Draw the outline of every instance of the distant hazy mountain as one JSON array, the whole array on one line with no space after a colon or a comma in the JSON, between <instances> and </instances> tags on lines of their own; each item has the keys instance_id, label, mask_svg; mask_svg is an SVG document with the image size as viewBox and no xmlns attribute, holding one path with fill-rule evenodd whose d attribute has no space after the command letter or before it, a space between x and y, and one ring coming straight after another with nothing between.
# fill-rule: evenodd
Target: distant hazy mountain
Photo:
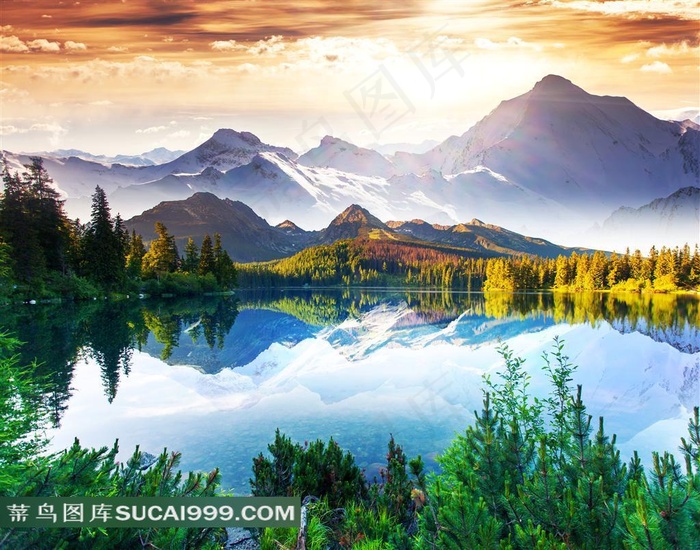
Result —
<instances>
[{"instance_id":1,"label":"distant hazy mountain","mask_svg":"<svg viewBox=\"0 0 700 550\"><path fill-rule=\"evenodd\" d=\"M127 166L150 166L165 163L174 160L186 152L181 150L172 151L166 148L160 147L137 155L117 155L113 156L101 155L96 155L83 151L75 149L61 149L48 152L36 153L30 155L43 157L60 158L76 157L83 160L96 162L107 165L116 164L121 164Z\"/></svg>"},{"instance_id":2,"label":"distant hazy mountain","mask_svg":"<svg viewBox=\"0 0 700 550\"><path fill-rule=\"evenodd\" d=\"M628 243L634 240L645 253L652 245L681 246L686 243L691 245L700 244L700 187L686 187L664 198L657 199L639 208L621 207L603 222L602 227L594 230L613 244L618 251L624 250Z\"/></svg>"},{"instance_id":3,"label":"distant hazy mountain","mask_svg":"<svg viewBox=\"0 0 700 550\"><path fill-rule=\"evenodd\" d=\"M700 126L700 108L679 108L681 109L676 109L660 111L655 111L653 114L661 119L681 122L689 120Z\"/></svg>"},{"instance_id":4,"label":"distant hazy mountain","mask_svg":"<svg viewBox=\"0 0 700 550\"><path fill-rule=\"evenodd\" d=\"M677 122L658 120L625 98L591 95L562 77L549 75L521 96L505 101L463 135L451 137L425 153L398 152L390 158L370 149L362 148L333 137L325 137L318 146L298 158L290 149L266 144L251 133L222 129L195 149L165 163L149 166L108 165L75 157L46 159L46 167L65 197L69 216L89 217L90 197L96 184L104 188L113 210L128 218L167 200L182 200L200 191L246 203L273 224L289 219L298 220L307 229L321 229L350 204L360 204L382 219L419 219L450 226L476 217L523 234L534 234L566 244L608 248L605 233L585 233L593 223L600 224L620 206L636 208L686 187L700 187L700 127L691 121ZM4 152L11 168L28 161L28 157ZM632 239L629 246L640 246Z\"/></svg>"},{"instance_id":5,"label":"distant hazy mountain","mask_svg":"<svg viewBox=\"0 0 700 550\"><path fill-rule=\"evenodd\" d=\"M539 196L588 215L598 216L625 204L639 206L656 197L669 194L684 186L696 185L700 177L700 128L691 122L679 123L656 119L624 97L594 96L561 77L549 75L535 85L532 90L511 100L504 101L493 111L463 135L452 137L423 155L396 154L393 161L406 171L419 172L432 167L444 174L459 174L484 166L507 181Z\"/></svg>"},{"instance_id":6,"label":"distant hazy mountain","mask_svg":"<svg viewBox=\"0 0 700 550\"><path fill-rule=\"evenodd\" d=\"M156 182L175 175L189 177L202 175L203 180L208 180L213 170L221 172L250 163L261 152L278 152L296 159L296 155L291 149L264 144L254 134L226 129L220 129L212 137L196 148L164 163L145 166L126 166L122 164L107 165L103 163L74 156L64 158L44 156L46 168L59 188L68 198L66 209L71 216L89 217L89 198L97 184L107 192L109 197L120 188L133 187ZM127 217L153 206L162 200L184 198L178 190L178 186L174 184L172 196L167 194L168 187L144 187L143 192L121 194L115 201L116 211L120 211ZM13 166L29 163L29 155L19 155L4 151L2 156L8 158ZM185 181L188 190L186 197L200 190L189 181ZM170 179L170 184L179 181Z\"/></svg>"},{"instance_id":7,"label":"distant hazy mountain","mask_svg":"<svg viewBox=\"0 0 700 550\"><path fill-rule=\"evenodd\" d=\"M318 147L312 149L299 157L298 162L306 166L326 168L332 168L342 171L367 176L379 176L387 178L395 174L395 168L389 160L376 151L359 147L340 139L329 136L325 136L321 141Z\"/></svg>"},{"instance_id":8,"label":"distant hazy mountain","mask_svg":"<svg viewBox=\"0 0 700 550\"><path fill-rule=\"evenodd\" d=\"M402 152L416 154L424 153L432 149L440 143L438 140L428 139L418 143L400 143L378 144L373 144L368 147L386 156L394 155L398 152Z\"/></svg>"}]
</instances>

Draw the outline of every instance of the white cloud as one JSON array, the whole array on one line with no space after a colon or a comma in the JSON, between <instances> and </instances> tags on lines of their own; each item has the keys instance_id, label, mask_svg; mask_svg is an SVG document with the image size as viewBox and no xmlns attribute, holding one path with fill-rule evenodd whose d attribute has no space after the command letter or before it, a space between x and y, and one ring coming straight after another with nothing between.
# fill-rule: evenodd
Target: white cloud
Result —
<instances>
[{"instance_id":1,"label":"white cloud","mask_svg":"<svg viewBox=\"0 0 700 550\"><path fill-rule=\"evenodd\" d=\"M190 135L190 131L186 130L179 130L168 135L167 138L180 138L187 137Z\"/></svg>"},{"instance_id":2,"label":"white cloud","mask_svg":"<svg viewBox=\"0 0 700 550\"><path fill-rule=\"evenodd\" d=\"M7 136L21 133L25 133L28 131L25 129L21 129L13 125L2 125L0 128L0 135Z\"/></svg>"},{"instance_id":3,"label":"white cloud","mask_svg":"<svg viewBox=\"0 0 700 550\"><path fill-rule=\"evenodd\" d=\"M281 54L286 61L281 67L285 69L301 67L305 68L325 70L330 67L354 70L363 69L368 66L375 68L378 63L394 58L405 57L407 53L402 51L390 40L383 38L352 38L340 36L330 37L321 37L317 36L300 39L287 43Z\"/></svg>"},{"instance_id":4,"label":"white cloud","mask_svg":"<svg viewBox=\"0 0 700 550\"><path fill-rule=\"evenodd\" d=\"M656 58L668 56L684 55L688 55L690 54L696 56L700 55L700 46L692 46L686 41L678 43L673 43L669 45L664 43L660 45L649 48L646 52L647 56Z\"/></svg>"},{"instance_id":5,"label":"white cloud","mask_svg":"<svg viewBox=\"0 0 700 550\"><path fill-rule=\"evenodd\" d=\"M46 39L36 39L28 42L26 44L30 50L51 53L60 51L60 44L57 42L53 42Z\"/></svg>"},{"instance_id":6,"label":"white cloud","mask_svg":"<svg viewBox=\"0 0 700 550\"><path fill-rule=\"evenodd\" d=\"M0 88L0 102L5 103L31 103L29 91L21 89L8 85L2 85L2 88Z\"/></svg>"},{"instance_id":7,"label":"white cloud","mask_svg":"<svg viewBox=\"0 0 700 550\"><path fill-rule=\"evenodd\" d=\"M624 64L627 64L632 62L638 59L640 55L638 53L634 53L625 56L621 58L620 62Z\"/></svg>"},{"instance_id":8,"label":"white cloud","mask_svg":"<svg viewBox=\"0 0 700 550\"><path fill-rule=\"evenodd\" d=\"M46 39L36 39L25 42L16 36L13 35L9 36L0 36L0 51L15 53L35 52L54 53L59 52L61 48L60 42L50 41ZM83 43L68 40L64 43L64 47L67 52L82 51L87 50L87 46Z\"/></svg>"},{"instance_id":9,"label":"white cloud","mask_svg":"<svg viewBox=\"0 0 700 550\"><path fill-rule=\"evenodd\" d=\"M649 16L658 15L674 16L692 20L700 19L696 0L611 0L605 1L579 0L566 1L560 0L540 0L540 4L547 4L559 8L564 8L582 11L600 13L606 15L616 15L632 17L645 18Z\"/></svg>"},{"instance_id":10,"label":"white cloud","mask_svg":"<svg viewBox=\"0 0 700 550\"><path fill-rule=\"evenodd\" d=\"M653 72L661 74L668 74L672 72L672 70L669 65L663 62L658 61L654 61L653 63L643 65L640 69L643 72Z\"/></svg>"},{"instance_id":11,"label":"white cloud","mask_svg":"<svg viewBox=\"0 0 700 550\"><path fill-rule=\"evenodd\" d=\"M152 126L154 127L150 127L143 129L137 129L136 132L138 134L154 134L168 129L168 127L166 126Z\"/></svg>"},{"instance_id":12,"label":"white cloud","mask_svg":"<svg viewBox=\"0 0 700 550\"><path fill-rule=\"evenodd\" d=\"M541 51L543 46L525 41L520 38L513 36L502 42L495 42L487 38L479 37L474 40L474 45L478 48L487 50L510 49L518 48L531 49L537 51ZM563 47L563 45L559 45L558 47Z\"/></svg>"},{"instance_id":13,"label":"white cloud","mask_svg":"<svg viewBox=\"0 0 700 550\"><path fill-rule=\"evenodd\" d=\"M0 51L6 52L19 53L30 51L28 47L22 40L15 36L0 36Z\"/></svg>"},{"instance_id":14,"label":"white cloud","mask_svg":"<svg viewBox=\"0 0 700 550\"><path fill-rule=\"evenodd\" d=\"M97 58L84 62L66 63L58 65L45 65L34 67L26 65L8 65L3 68L8 73L23 73L39 79L65 81L69 80L85 82L94 82L114 79L123 82L132 79L150 80L161 84L164 80L201 79L215 75L232 74L236 71L234 67L221 67L204 65L186 64L175 61L163 61L151 56L138 56L129 61L113 61Z\"/></svg>"},{"instance_id":15,"label":"white cloud","mask_svg":"<svg viewBox=\"0 0 700 550\"><path fill-rule=\"evenodd\" d=\"M52 18L52 15L43 14L41 17L41 18L50 19Z\"/></svg>"},{"instance_id":16,"label":"white cloud","mask_svg":"<svg viewBox=\"0 0 700 550\"><path fill-rule=\"evenodd\" d=\"M229 40L227 41L214 41L209 44L212 50L221 52L226 51L242 50L246 49L245 46L239 44L234 40Z\"/></svg>"},{"instance_id":17,"label":"white cloud","mask_svg":"<svg viewBox=\"0 0 700 550\"><path fill-rule=\"evenodd\" d=\"M0 27L0 32L12 32L13 30L13 26L11 25L3 25L1 26Z\"/></svg>"},{"instance_id":18,"label":"white cloud","mask_svg":"<svg viewBox=\"0 0 700 550\"><path fill-rule=\"evenodd\" d=\"M107 47L107 51L111 53L120 53L127 52L128 48L124 46L112 46L108 48Z\"/></svg>"},{"instance_id":19,"label":"white cloud","mask_svg":"<svg viewBox=\"0 0 700 550\"><path fill-rule=\"evenodd\" d=\"M474 41L475 46L480 49L494 50L498 48L498 45L489 39L481 37L477 37Z\"/></svg>"},{"instance_id":20,"label":"white cloud","mask_svg":"<svg viewBox=\"0 0 700 550\"><path fill-rule=\"evenodd\" d=\"M83 43L76 42L72 41L68 41L64 42L64 47L68 52L79 51L85 51L87 50L87 46Z\"/></svg>"},{"instance_id":21,"label":"white cloud","mask_svg":"<svg viewBox=\"0 0 700 550\"><path fill-rule=\"evenodd\" d=\"M39 132L45 132L64 135L68 131L56 123L38 123L32 125L29 130Z\"/></svg>"},{"instance_id":22,"label":"white cloud","mask_svg":"<svg viewBox=\"0 0 700 550\"><path fill-rule=\"evenodd\" d=\"M90 102L90 105L97 106L106 106L113 105L113 102L109 100L98 100Z\"/></svg>"},{"instance_id":23,"label":"white cloud","mask_svg":"<svg viewBox=\"0 0 700 550\"><path fill-rule=\"evenodd\" d=\"M243 63L237 66L237 70L240 72L247 73L251 74L260 72L263 69L258 65L250 63Z\"/></svg>"},{"instance_id":24,"label":"white cloud","mask_svg":"<svg viewBox=\"0 0 700 550\"><path fill-rule=\"evenodd\" d=\"M279 35L276 35L260 41L248 48L247 52L252 55L275 54L282 52L286 49L286 44L283 37Z\"/></svg>"},{"instance_id":25,"label":"white cloud","mask_svg":"<svg viewBox=\"0 0 700 550\"><path fill-rule=\"evenodd\" d=\"M26 134L31 132L48 133L52 134L55 137L66 134L68 131L57 123L36 123L28 127L23 127L23 128L12 125L6 125L0 126L0 135Z\"/></svg>"}]
</instances>

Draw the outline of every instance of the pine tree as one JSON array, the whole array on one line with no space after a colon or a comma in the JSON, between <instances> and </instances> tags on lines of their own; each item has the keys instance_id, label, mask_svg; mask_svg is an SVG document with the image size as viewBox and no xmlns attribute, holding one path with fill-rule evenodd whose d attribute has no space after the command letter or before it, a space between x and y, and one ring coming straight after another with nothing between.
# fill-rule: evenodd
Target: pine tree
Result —
<instances>
[{"instance_id":1,"label":"pine tree","mask_svg":"<svg viewBox=\"0 0 700 550\"><path fill-rule=\"evenodd\" d=\"M155 277L159 279L164 274L173 272L177 269L179 258L174 236L169 234L166 227L160 222L155 222L155 231L158 236L155 240L151 242L148 252L143 256L142 263L142 273L144 277Z\"/></svg>"},{"instance_id":2,"label":"pine tree","mask_svg":"<svg viewBox=\"0 0 700 550\"><path fill-rule=\"evenodd\" d=\"M229 288L235 285L236 279L236 272L232 261L227 251L223 249L221 241L221 235L215 232L213 252L214 258L214 266L213 271L219 285L223 288Z\"/></svg>"},{"instance_id":3,"label":"pine tree","mask_svg":"<svg viewBox=\"0 0 700 550\"><path fill-rule=\"evenodd\" d=\"M126 258L126 272L129 277L133 279L137 279L141 277L142 267L142 260L146 253L146 249L142 237L133 230L132 232L127 249Z\"/></svg>"},{"instance_id":4,"label":"pine tree","mask_svg":"<svg viewBox=\"0 0 700 550\"><path fill-rule=\"evenodd\" d=\"M207 233L203 239L200 252L198 271L199 275L204 276L209 273L213 273L215 268L215 259L211 237Z\"/></svg>"},{"instance_id":5,"label":"pine tree","mask_svg":"<svg viewBox=\"0 0 700 550\"><path fill-rule=\"evenodd\" d=\"M43 160L39 157L30 157L31 164L25 166L26 170L22 175L25 184L30 190L28 208L35 222L34 227L45 259L46 265L49 270L65 273L67 266L66 258L68 221L63 209L63 201L59 199L59 194L51 185L53 181L43 165Z\"/></svg>"},{"instance_id":6,"label":"pine tree","mask_svg":"<svg viewBox=\"0 0 700 550\"><path fill-rule=\"evenodd\" d=\"M21 175L11 172L5 163L2 176L5 189L0 206L0 232L12 251L14 277L17 281L29 283L40 281L50 271L66 273L68 268L69 223L63 210L63 202L56 191L51 187L52 181L45 169L41 157L31 157L31 164L25 165L25 170Z\"/></svg>"},{"instance_id":7,"label":"pine tree","mask_svg":"<svg viewBox=\"0 0 700 550\"><path fill-rule=\"evenodd\" d=\"M184 272L191 273L197 273L199 265L199 250L194 240L190 237L187 241L184 251L185 256L184 256L181 268Z\"/></svg>"},{"instance_id":8,"label":"pine tree","mask_svg":"<svg viewBox=\"0 0 700 550\"><path fill-rule=\"evenodd\" d=\"M110 208L104 190L97 186L92 197L92 203L91 220L87 227L83 240L84 261L82 265L83 274L106 289L111 289L122 283L124 276L125 263L124 252L124 236L125 230L119 217L119 226L112 220Z\"/></svg>"}]
</instances>

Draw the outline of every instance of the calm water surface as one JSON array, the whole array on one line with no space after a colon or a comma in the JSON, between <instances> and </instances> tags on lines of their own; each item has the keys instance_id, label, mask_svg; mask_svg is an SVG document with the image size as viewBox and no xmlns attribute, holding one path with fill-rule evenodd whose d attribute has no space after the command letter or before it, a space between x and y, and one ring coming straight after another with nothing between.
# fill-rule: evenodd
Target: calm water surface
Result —
<instances>
[{"instance_id":1,"label":"calm water surface","mask_svg":"<svg viewBox=\"0 0 700 550\"><path fill-rule=\"evenodd\" d=\"M543 352L551 351L555 335L565 340L565 351L578 367L573 382L583 384L584 398L592 416L605 415L607 430L616 433L624 457L637 448L648 461L650 450L674 450L685 430L690 409L700 403L700 299L692 296L581 294L463 294L405 291L286 291L274 292L239 292L236 297L183 300L96 302L83 305L36 305L4 310L0 326L16 333L26 343L21 352L25 363L37 358L36 376L48 376L47 397L53 412L53 449L69 446L76 436L85 446L111 445L117 437L124 457L137 445L155 455L164 448L183 452L182 469L222 469L224 486L247 494L252 458L266 448L277 427L299 442L331 436L352 453L371 479L384 458L389 434L393 434L409 455L422 454L430 466L458 431L465 429L481 402L481 375L497 371L502 364L497 348L505 343L527 361L533 394L544 395L548 388L541 371Z\"/></svg>"}]
</instances>

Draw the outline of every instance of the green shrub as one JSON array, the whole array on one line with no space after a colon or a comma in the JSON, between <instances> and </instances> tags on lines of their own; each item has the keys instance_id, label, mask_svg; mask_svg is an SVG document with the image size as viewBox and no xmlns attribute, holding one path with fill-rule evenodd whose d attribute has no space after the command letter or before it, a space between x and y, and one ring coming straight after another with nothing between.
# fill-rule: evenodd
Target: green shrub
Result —
<instances>
[{"instance_id":1,"label":"green shrub","mask_svg":"<svg viewBox=\"0 0 700 550\"><path fill-rule=\"evenodd\" d=\"M132 496L214 496L220 480L218 469L208 473L189 473L186 478L177 468L181 454L164 452L151 460L137 448L129 460L121 463L116 461L117 443L110 449L106 447L97 450L84 448L76 440L70 448L52 455L45 456L46 442L41 430L48 425L48 411L43 402L44 388L17 364L17 358L12 354L19 343L0 333L0 478L0 494L7 497ZM0 545L4 548L182 548L219 548L223 535L220 529L151 528L133 529L98 529L86 528L64 529L37 528L33 529L7 529L0 533Z\"/></svg>"},{"instance_id":2,"label":"green shrub","mask_svg":"<svg viewBox=\"0 0 700 550\"><path fill-rule=\"evenodd\" d=\"M421 512L416 543L418 548L494 548L503 545L510 548L661 548L700 549L700 420L697 406L689 424L689 438L681 441L685 465L677 464L673 455L653 453L650 472L646 474L636 453L629 465L622 464L614 437L605 433L603 419L599 419L597 432L592 433L580 386L574 392L570 385L575 368L564 354L562 342L555 340L553 353L544 356L544 370L550 381L551 393L540 401L527 393L529 378L522 361L505 348L500 349L506 366L494 382L487 377L483 409L469 428L439 457L443 472L426 480L419 478L419 484L426 494L426 506Z\"/></svg>"}]
</instances>

